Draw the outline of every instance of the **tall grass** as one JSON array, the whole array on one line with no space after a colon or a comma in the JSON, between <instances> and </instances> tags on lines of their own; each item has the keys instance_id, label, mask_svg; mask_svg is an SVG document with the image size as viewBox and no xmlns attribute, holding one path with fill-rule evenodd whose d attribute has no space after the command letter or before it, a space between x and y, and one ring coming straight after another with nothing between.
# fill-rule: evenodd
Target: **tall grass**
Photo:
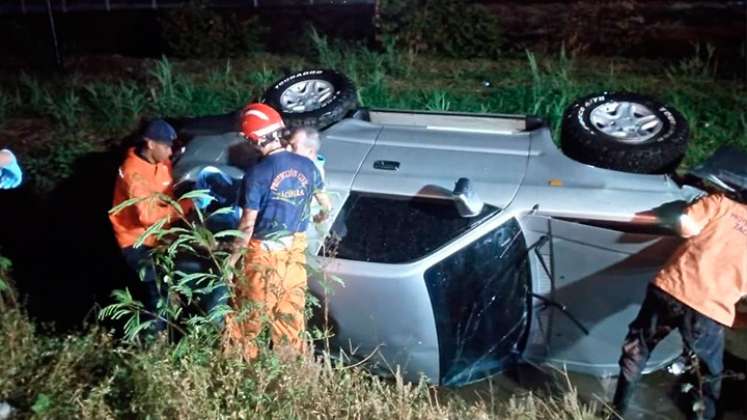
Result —
<instances>
[{"instance_id":1,"label":"tall grass","mask_svg":"<svg viewBox=\"0 0 747 420\"><path fill-rule=\"evenodd\" d=\"M259 56L255 59L226 61L217 66L211 62L200 63L198 68L164 58L149 63L150 71L141 77L114 83L87 78L85 82L58 80L46 82L22 73L16 81L16 97L0 94L0 122L27 117L44 120L49 135L74 132L94 149L107 146L87 139L105 139L125 136L135 128L140 119L161 116L183 117L226 113L259 98L267 87L286 72L312 66L334 68L347 74L358 87L359 101L363 106L537 115L547 119L557 139L563 110L578 97L600 91L634 91L656 97L680 110L690 124L692 143L684 164L692 165L701 161L723 143L747 147L746 127L747 91L744 80L716 79L716 64L712 47L697 46L692 56L674 63L634 62L621 59L603 60L573 57L562 50L553 56L526 52L524 58L507 58L501 61L477 60L467 61L415 55L395 49L393 43L378 51L359 46L332 41L312 30L308 36L312 54L307 57ZM41 145L42 152L20 157L36 168L79 155L54 150L55 159L45 158L50 146ZM36 174L53 177L42 183L53 186L66 172L35 170Z\"/></svg>"},{"instance_id":2,"label":"tall grass","mask_svg":"<svg viewBox=\"0 0 747 420\"><path fill-rule=\"evenodd\" d=\"M291 358L265 353L252 365L228 356L213 347L207 347L199 340L188 338L185 351L177 355L168 343L159 340L146 348L114 342L103 330L95 329L86 335L57 338L42 335L20 310L12 309L0 313L0 347L4 350L0 362L0 398L13 406L21 417L58 419L69 418L97 419L104 418L200 419L211 418L246 419L342 419L346 418L447 419L594 419L595 407L582 404L572 389L559 397L530 394L514 396L510 401L479 400L469 403L457 396L444 396L424 383L410 384L398 379L388 382L359 369L340 366L328 358Z\"/></svg>"},{"instance_id":3,"label":"tall grass","mask_svg":"<svg viewBox=\"0 0 747 420\"><path fill-rule=\"evenodd\" d=\"M114 134L133 129L147 107L147 97L133 81L121 81L117 84L101 83L95 82L84 86L89 107L93 111L91 117L95 119L95 124L109 134Z\"/></svg>"}]
</instances>

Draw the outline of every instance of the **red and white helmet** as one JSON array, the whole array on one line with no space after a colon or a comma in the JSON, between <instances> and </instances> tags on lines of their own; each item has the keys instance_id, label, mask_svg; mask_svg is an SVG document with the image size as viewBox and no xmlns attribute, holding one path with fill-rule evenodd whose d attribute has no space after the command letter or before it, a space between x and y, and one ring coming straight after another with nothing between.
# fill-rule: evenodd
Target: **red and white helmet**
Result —
<instances>
[{"instance_id":1,"label":"red and white helmet","mask_svg":"<svg viewBox=\"0 0 747 420\"><path fill-rule=\"evenodd\" d=\"M242 110L241 125L241 131L245 138L253 143L260 145L268 141L279 139L285 126L279 113L274 109L266 104L258 103L253 103L248 105Z\"/></svg>"}]
</instances>

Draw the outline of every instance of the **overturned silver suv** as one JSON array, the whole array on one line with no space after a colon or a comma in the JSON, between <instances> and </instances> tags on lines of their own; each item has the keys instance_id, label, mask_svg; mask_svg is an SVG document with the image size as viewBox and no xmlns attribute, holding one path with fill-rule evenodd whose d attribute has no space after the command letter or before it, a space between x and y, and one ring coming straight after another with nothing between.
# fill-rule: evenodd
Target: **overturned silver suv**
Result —
<instances>
[{"instance_id":1,"label":"overturned silver suv","mask_svg":"<svg viewBox=\"0 0 747 420\"><path fill-rule=\"evenodd\" d=\"M322 153L326 158L326 185L335 207L327 225L309 228L310 250L319 269L310 279L310 291L324 303L324 314L312 320L331 326L333 352L354 361L364 361L378 373L391 373L398 369L408 379L447 385L464 385L521 362L543 363L598 376L616 374L620 347L630 321L636 316L647 284L681 240L668 230L635 215L671 202L688 202L704 192L676 181L669 173L684 155L688 126L678 112L643 95L605 93L580 99L566 110L560 151L552 141L549 128L538 118L513 115L443 113L364 109L356 108L351 83L341 74L328 70L311 70L282 79L268 90L264 100L282 111L288 125L314 125L322 129ZM187 186L206 165L216 167L232 180L235 189L220 193L224 202L234 204L243 171L257 159L234 128L235 114L179 121L180 132L189 139L174 169L181 183ZM648 371L663 367L681 353L681 338L673 333L657 347L649 362ZM700 176L735 186L734 180L723 180L723 166L702 167ZM747 167L744 160L729 165Z\"/></svg>"}]
</instances>

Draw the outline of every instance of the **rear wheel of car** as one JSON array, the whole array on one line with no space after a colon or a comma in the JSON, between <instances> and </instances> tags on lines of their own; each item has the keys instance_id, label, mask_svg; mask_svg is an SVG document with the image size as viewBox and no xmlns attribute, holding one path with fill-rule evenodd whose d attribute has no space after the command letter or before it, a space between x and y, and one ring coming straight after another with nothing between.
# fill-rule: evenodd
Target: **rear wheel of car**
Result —
<instances>
[{"instance_id":1,"label":"rear wheel of car","mask_svg":"<svg viewBox=\"0 0 747 420\"><path fill-rule=\"evenodd\" d=\"M638 173L666 173L675 169L685 154L689 132L685 119L678 111L647 96L631 93L602 93L579 99L568 107L563 116L561 132L561 148L566 155L580 162L603 168Z\"/></svg>"},{"instance_id":2,"label":"rear wheel of car","mask_svg":"<svg viewBox=\"0 0 747 420\"><path fill-rule=\"evenodd\" d=\"M344 75L335 70L308 70L290 75L276 82L264 94L263 101L280 112L287 126L291 127L308 126L322 129L342 119L349 113L357 108L357 92L352 82Z\"/></svg>"}]
</instances>

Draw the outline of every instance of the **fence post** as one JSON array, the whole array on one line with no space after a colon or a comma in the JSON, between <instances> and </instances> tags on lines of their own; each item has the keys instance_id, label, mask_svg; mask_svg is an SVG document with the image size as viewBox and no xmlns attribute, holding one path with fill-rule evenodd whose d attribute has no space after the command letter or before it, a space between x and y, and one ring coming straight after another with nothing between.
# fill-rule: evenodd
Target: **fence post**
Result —
<instances>
[{"instance_id":1,"label":"fence post","mask_svg":"<svg viewBox=\"0 0 747 420\"><path fill-rule=\"evenodd\" d=\"M49 21L52 38L54 48L56 65L58 70L62 70L63 68L62 57L60 53L55 23L51 4L51 0L46 0Z\"/></svg>"}]
</instances>

